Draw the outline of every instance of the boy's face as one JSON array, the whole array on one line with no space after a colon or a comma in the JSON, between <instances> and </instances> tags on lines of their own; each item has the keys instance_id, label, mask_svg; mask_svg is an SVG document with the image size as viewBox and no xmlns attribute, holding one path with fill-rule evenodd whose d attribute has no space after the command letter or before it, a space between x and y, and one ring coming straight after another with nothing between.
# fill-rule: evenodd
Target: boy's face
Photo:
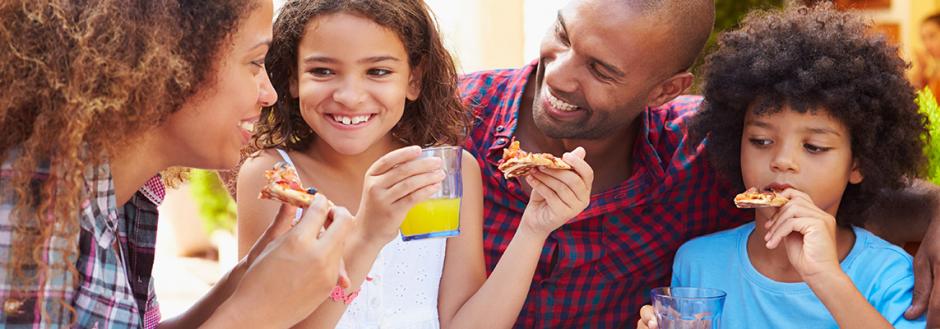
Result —
<instances>
[{"instance_id":1,"label":"boy's face","mask_svg":"<svg viewBox=\"0 0 940 329\"><path fill-rule=\"evenodd\" d=\"M782 110L776 113L756 115L750 109L746 115L741 144L741 160L742 176L746 187L755 187L762 190L782 190L790 187L808 194L819 208L835 216L844 191L848 183L856 184L861 182L862 176L855 163L852 152L850 134L846 127L823 110L814 112L800 113L791 110L789 106L784 106ZM776 209L769 208L758 209L758 213L768 219Z\"/></svg>"}]
</instances>

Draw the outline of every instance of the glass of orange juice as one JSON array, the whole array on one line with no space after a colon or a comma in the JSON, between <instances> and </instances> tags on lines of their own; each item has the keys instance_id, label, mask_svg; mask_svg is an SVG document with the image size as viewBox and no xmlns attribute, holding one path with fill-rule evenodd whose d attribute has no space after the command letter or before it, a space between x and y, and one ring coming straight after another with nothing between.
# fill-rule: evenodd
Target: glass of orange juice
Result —
<instances>
[{"instance_id":1,"label":"glass of orange juice","mask_svg":"<svg viewBox=\"0 0 940 329\"><path fill-rule=\"evenodd\" d=\"M422 157L440 157L443 161L442 167L446 175L443 181L440 191L427 200L417 204L408 212L404 221L400 226L403 241L431 238L451 237L459 235L459 223L460 203L462 195L462 177L461 170L462 148L458 146L442 146L422 149Z\"/></svg>"}]
</instances>

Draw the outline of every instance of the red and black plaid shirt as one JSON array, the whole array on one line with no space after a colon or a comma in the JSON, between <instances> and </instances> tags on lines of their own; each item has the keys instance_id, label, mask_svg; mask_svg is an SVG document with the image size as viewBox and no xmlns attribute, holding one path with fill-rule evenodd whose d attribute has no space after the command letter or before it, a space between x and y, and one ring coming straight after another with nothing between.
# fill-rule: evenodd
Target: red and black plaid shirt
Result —
<instances>
[{"instance_id":1,"label":"red and black plaid shirt","mask_svg":"<svg viewBox=\"0 0 940 329\"><path fill-rule=\"evenodd\" d=\"M736 193L708 164L702 153L703 145L688 145L686 121L702 100L698 97L681 97L659 108L651 108L641 115L642 129L634 147L635 170L631 178L610 190L593 194L588 208L570 223L553 232L545 244L526 303L515 326L522 328L610 328L633 327L638 317L639 308L648 301L651 287L667 285L674 253L682 243L693 237L733 227L748 221L747 216L734 208L732 198ZM462 77L460 85L463 99L477 117L466 146L482 163L485 205L484 244L488 271L492 271L513 236L529 198L516 180L506 180L496 166L503 149L513 136L524 86L537 63L533 63L521 69L478 72Z\"/></svg>"}]
</instances>

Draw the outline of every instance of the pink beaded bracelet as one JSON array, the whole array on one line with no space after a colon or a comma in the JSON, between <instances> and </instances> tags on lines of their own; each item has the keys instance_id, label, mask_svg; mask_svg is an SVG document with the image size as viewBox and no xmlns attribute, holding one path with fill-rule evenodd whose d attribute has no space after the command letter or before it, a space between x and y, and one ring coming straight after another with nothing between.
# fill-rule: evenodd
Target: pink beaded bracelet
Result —
<instances>
[{"instance_id":1,"label":"pink beaded bracelet","mask_svg":"<svg viewBox=\"0 0 940 329\"><path fill-rule=\"evenodd\" d=\"M347 294L343 288L338 285L331 290L330 297L333 301L342 302L347 305L351 304L358 295L361 290L357 289L351 293Z\"/></svg>"}]
</instances>

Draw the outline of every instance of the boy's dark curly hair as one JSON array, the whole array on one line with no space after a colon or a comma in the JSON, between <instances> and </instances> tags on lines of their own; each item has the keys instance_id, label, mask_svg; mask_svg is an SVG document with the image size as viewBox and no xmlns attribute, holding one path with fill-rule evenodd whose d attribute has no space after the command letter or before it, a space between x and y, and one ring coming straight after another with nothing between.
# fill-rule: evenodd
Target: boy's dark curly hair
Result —
<instances>
[{"instance_id":1,"label":"boy's dark curly hair","mask_svg":"<svg viewBox=\"0 0 940 329\"><path fill-rule=\"evenodd\" d=\"M452 57L445 48L428 6L422 0L291 0L284 4L274 25L274 38L266 59L266 65L273 85L280 97L275 105L263 109L252 140L246 153L250 154L262 149L279 148L295 150L304 150L315 137L315 133L300 116L300 107L297 98L291 97L289 89L290 79L296 78L298 47L308 23L319 17L339 13L347 13L367 18L397 34L407 51L409 64L413 70L419 69L422 75L419 98L414 101L406 101L403 117L390 133L407 144L426 146L442 144L461 145L469 123L469 117L459 98L456 69Z\"/></svg>"},{"instance_id":2,"label":"boy's dark curly hair","mask_svg":"<svg viewBox=\"0 0 940 329\"><path fill-rule=\"evenodd\" d=\"M799 6L780 11L751 13L743 22L742 27L721 36L718 50L706 58L704 100L701 111L690 127L691 138L697 142L708 136L705 148L711 162L720 173L742 188L740 157L744 118L749 108L759 115L779 112L785 106L802 113L822 110L845 125L850 132L852 153L864 177L863 183L849 185L844 193L837 218L840 225L861 224L860 216L880 190L901 188L919 173L925 163L923 138L926 130L926 118L918 112L913 88L905 78L906 63L899 57L897 48L887 42L883 36L870 34L868 24L853 14L836 11L830 3L812 7Z\"/></svg>"}]
</instances>

